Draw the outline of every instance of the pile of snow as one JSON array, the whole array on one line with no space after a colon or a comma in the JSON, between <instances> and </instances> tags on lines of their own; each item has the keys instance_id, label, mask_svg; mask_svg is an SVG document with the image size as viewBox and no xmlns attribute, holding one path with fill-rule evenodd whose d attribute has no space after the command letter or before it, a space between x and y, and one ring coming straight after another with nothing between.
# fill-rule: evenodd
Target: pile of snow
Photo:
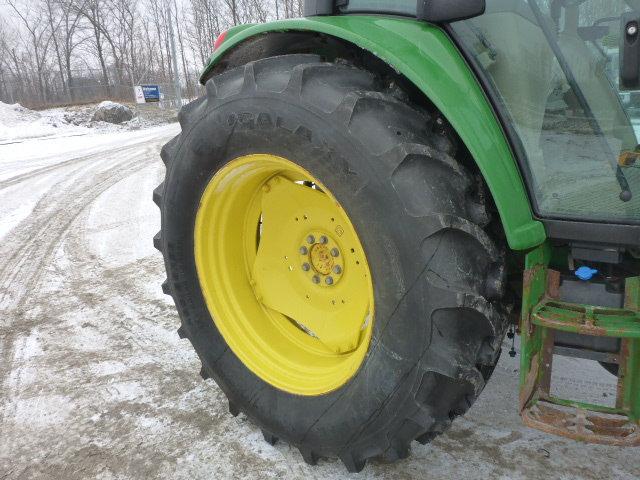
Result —
<instances>
[{"instance_id":1,"label":"pile of snow","mask_svg":"<svg viewBox=\"0 0 640 480\"><path fill-rule=\"evenodd\" d=\"M38 120L41 116L38 112L28 109L18 104L7 104L0 101L0 126L5 127L13 126L18 123L32 122Z\"/></svg>"},{"instance_id":2,"label":"pile of snow","mask_svg":"<svg viewBox=\"0 0 640 480\"><path fill-rule=\"evenodd\" d=\"M99 104L92 118L92 121L101 121L116 124L120 124L133 119L134 113L129 107L112 101L104 101Z\"/></svg>"},{"instance_id":3,"label":"pile of snow","mask_svg":"<svg viewBox=\"0 0 640 480\"><path fill-rule=\"evenodd\" d=\"M64 135L76 133L78 127L67 125L59 114L49 112L45 115L40 113L26 108L18 104L8 104L0 102L0 144L5 143L9 143L29 138L47 137Z\"/></svg>"},{"instance_id":4,"label":"pile of snow","mask_svg":"<svg viewBox=\"0 0 640 480\"><path fill-rule=\"evenodd\" d=\"M8 104L0 102L0 145L21 142L27 139L47 139L83 135L91 133L111 133L126 130L136 130L148 128L177 121L175 110L163 108L158 106L141 109L133 108L116 102L106 101L99 104L89 104L48 109L40 111L34 111L17 104Z\"/></svg>"}]
</instances>

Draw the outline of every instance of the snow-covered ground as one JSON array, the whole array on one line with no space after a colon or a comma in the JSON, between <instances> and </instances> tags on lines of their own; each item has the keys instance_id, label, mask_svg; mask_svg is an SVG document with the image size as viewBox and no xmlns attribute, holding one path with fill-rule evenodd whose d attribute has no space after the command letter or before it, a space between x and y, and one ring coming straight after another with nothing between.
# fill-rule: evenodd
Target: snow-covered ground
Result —
<instances>
[{"instance_id":1,"label":"snow-covered ground","mask_svg":"<svg viewBox=\"0 0 640 480\"><path fill-rule=\"evenodd\" d=\"M337 460L321 460L316 468L305 465L296 449L279 442L274 448L263 442L260 431L242 416L229 416L224 395L211 380L203 382L198 375L200 364L189 344L176 336L177 316L171 301L160 292L164 276L161 256L153 249L151 239L159 228L159 213L152 201L152 189L160 182L164 173L159 157L160 146L179 131L176 124L141 130L102 132L68 125L32 135L12 136L12 142L0 146L0 479L230 479L339 479L348 476ZM504 354L482 397L465 417L456 420L451 430L426 446L415 444L410 458L393 465L371 462L357 479L639 479L640 463L637 450L585 445L530 430L521 425L517 411L517 360ZM584 366L573 360L564 360L555 371L554 382L564 391L597 399L610 395L615 379L598 366ZM588 381L573 381L576 371L590 374ZM43 118L33 117L33 134ZM81 136L74 136L77 128L83 129Z\"/></svg>"},{"instance_id":2,"label":"snow-covered ground","mask_svg":"<svg viewBox=\"0 0 640 480\"><path fill-rule=\"evenodd\" d=\"M137 105L129 105L134 111L134 118L118 125L100 121L93 121L92 117L99 105L95 104L56 108L40 111L33 111L16 104L11 105L0 102L0 146L22 142L27 139L61 138L75 136L83 136L98 132L103 133L111 133L134 130L174 121L176 114L175 110L161 108L161 104ZM104 102L101 104L113 104L113 102Z\"/></svg>"}]
</instances>

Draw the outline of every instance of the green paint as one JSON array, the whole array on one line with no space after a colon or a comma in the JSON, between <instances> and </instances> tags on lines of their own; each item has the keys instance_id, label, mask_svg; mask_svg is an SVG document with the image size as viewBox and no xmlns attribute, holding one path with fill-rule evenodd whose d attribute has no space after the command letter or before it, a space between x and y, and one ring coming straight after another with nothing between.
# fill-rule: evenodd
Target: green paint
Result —
<instances>
[{"instance_id":1,"label":"green paint","mask_svg":"<svg viewBox=\"0 0 640 480\"><path fill-rule=\"evenodd\" d=\"M543 329L535 328L530 324L530 318L533 310L543 299L546 291L547 277L547 268L552 255L549 244L545 243L527 254L525 258L525 265L523 293L520 328L521 341L520 382L521 389L525 386L528 374L532 368L535 354L541 351L544 339L543 334Z\"/></svg>"},{"instance_id":2,"label":"green paint","mask_svg":"<svg viewBox=\"0 0 640 480\"><path fill-rule=\"evenodd\" d=\"M640 312L633 312L626 309L616 309L585 305L579 305L553 300L543 300L533 308L531 315L533 324L537 325L546 326L555 330L576 333L589 334L586 332L582 332L576 324L588 323L591 327L601 330L601 335L620 338L640 338Z\"/></svg>"},{"instance_id":3,"label":"green paint","mask_svg":"<svg viewBox=\"0 0 640 480\"><path fill-rule=\"evenodd\" d=\"M595 412L625 415L632 421L640 424L640 277L627 278L625 288L626 301L624 309L615 309L568 303L549 298L546 291L550 260L557 257L556 252L546 243L528 253L525 258L524 287L520 327L521 333L521 351L520 380L521 398L529 389L531 393L522 407L531 408L541 399L554 404ZM544 384L545 375L552 364L546 366L543 354L545 339L556 331L562 331L585 334L581 329L587 324L592 328L597 328L600 335L622 339L623 349L621 355L621 373L620 406L611 408L569 400L561 399L550 395ZM537 369L534 382L530 377L530 373Z\"/></svg>"},{"instance_id":4,"label":"green paint","mask_svg":"<svg viewBox=\"0 0 640 480\"><path fill-rule=\"evenodd\" d=\"M628 351L628 355L626 363L623 367L624 382L622 388L622 405L624 409L628 411L631 418L640 424L640 339L637 338L632 340L627 340ZM635 313L640 317L640 277L626 279L625 294L626 292L625 308ZM640 330L640 321L636 327Z\"/></svg>"},{"instance_id":5,"label":"green paint","mask_svg":"<svg viewBox=\"0 0 640 480\"><path fill-rule=\"evenodd\" d=\"M415 84L443 114L458 133L475 160L487 183L499 212L509 245L514 250L529 249L541 244L547 237L542 223L534 219L523 181L503 131L485 94L458 50L445 33L437 27L420 21L380 16L350 15L287 20L233 29L217 52L212 57L201 78L205 78L215 65L223 59L225 54L252 36L280 31L314 31L341 38L375 54Z\"/></svg>"}]
</instances>

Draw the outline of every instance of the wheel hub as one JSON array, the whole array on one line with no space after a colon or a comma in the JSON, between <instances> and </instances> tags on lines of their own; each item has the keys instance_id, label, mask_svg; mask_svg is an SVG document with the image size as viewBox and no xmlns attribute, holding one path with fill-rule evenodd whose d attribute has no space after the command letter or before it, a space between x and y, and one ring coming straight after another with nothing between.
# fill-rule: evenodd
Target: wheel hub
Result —
<instances>
[{"instance_id":1,"label":"wheel hub","mask_svg":"<svg viewBox=\"0 0 640 480\"><path fill-rule=\"evenodd\" d=\"M343 265L340 248L337 242L328 234L316 231L312 231L306 235L304 244L299 249L299 254L303 272L305 272L312 283L322 287L330 287L334 286L339 282L343 275Z\"/></svg>"}]
</instances>

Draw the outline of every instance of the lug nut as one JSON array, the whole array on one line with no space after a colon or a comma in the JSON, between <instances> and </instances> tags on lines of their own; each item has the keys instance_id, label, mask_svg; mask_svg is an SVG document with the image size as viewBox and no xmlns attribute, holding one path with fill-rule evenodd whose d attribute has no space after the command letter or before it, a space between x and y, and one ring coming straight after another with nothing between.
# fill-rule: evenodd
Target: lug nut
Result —
<instances>
[{"instance_id":1,"label":"lug nut","mask_svg":"<svg viewBox=\"0 0 640 480\"><path fill-rule=\"evenodd\" d=\"M342 269L340 265L335 265L333 269L334 273L339 275L340 274L342 273Z\"/></svg>"},{"instance_id":2,"label":"lug nut","mask_svg":"<svg viewBox=\"0 0 640 480\"><path fill-rule=\"evenodd\" d=\"M307 242L312 245L315 243L315 237L313 235L309 235L307 238Z\"/></svg>"},{"instance_id":3,"label":"lug nut","mask_svg":"<svg viewBox=\"0 0 640 480\"><path fill-rule=\"evenodd\" d=\"M338 249L336 248L332 248L330 254L334 257L338 257L340 253Z\"/></svg>"},{"instance_id":4,"label":"lug nut","mask_svg":"<svg viewBox=\"0 0 640 480\"><path fill-rule=\"evenodd\" d=\"M306 255L308 252L308 250L306 246L301 246L299 250L299 253L302 255Z\"/></svg>"},{"instance_id":5,"label":"lug nut","mask_svg":"<svg viewBox=\"0 0 640 480\"><path fill-rule=\"evenodd\" d=\"M329 276L329 277L326 278L325 281L327 285L332 285L334 283L333 278Z\"/></svg>"},{"instance_id":6,"label":"lug nut","mask_svg":"<svg viewBox=\"0 0 640 480\"><path fill-rule=\"evenodd\" d=\"M320 283L320 277L318 275L314 275L312 278L313 283L318 284Z\"/></svg>"},{"instance_id":7,"label":"lug nut","mask_svg":"<svg viewBox=\"0 0 640 480\"><path fill-rule=\"evenodd\" d=\"M328 243L328 239L325 235L321 236L319 240L321 244L325 244Z\"/></svg>"},{"instance_id":8,"label":"lug nut","mask_svg":"<svg viewBox=\"0 0 640 480\"><path fill-rule=\"evenodd\" d=\"M310 270L310 265L307 263L303 263L302 266L302 270L306 272Z\"/></svg>"}]
</instances>

